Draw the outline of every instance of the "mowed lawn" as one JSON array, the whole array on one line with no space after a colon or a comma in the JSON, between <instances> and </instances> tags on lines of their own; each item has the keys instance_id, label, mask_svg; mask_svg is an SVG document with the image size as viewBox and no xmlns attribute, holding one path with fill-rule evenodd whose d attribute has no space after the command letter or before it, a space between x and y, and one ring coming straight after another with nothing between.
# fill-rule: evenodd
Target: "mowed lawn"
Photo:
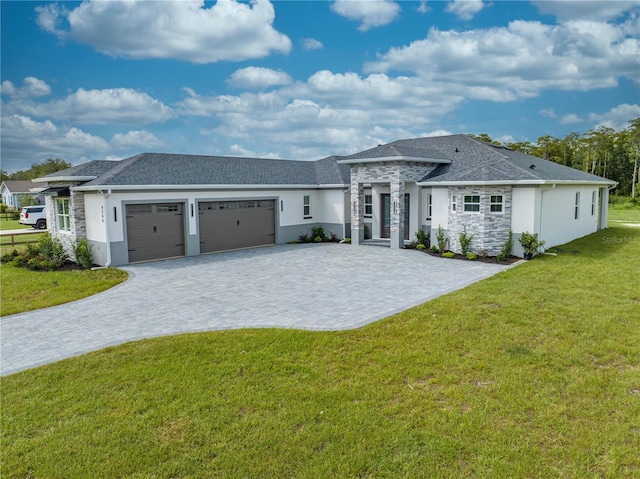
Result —
<instances>
[{"instance_id":1,"label":"mowed lawn","mask_svg":"<svg viewBox=\"0 0 640 479\"><path fill-rule=\"evenodd\" d=\"M471 286L360 329L341 332L309 332L269 329L192 334L133 342L2 378L1 478L163 478L168 477L297 478L463 478L640 477L640 228L614 227L566 245L557 256L545 255ZM428 270L416 275L416 289L429 280ZM372 277L372 298L375 302L375 281Z\"/></svg>"}]
</instances>

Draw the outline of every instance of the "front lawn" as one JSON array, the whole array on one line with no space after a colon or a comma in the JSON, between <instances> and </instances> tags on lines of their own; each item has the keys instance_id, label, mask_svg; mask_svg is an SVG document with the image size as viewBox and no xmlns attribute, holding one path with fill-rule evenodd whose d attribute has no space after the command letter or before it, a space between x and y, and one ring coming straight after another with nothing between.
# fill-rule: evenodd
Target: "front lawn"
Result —
<instances>
[{"instance_id":1,"label":"front lawn","mask_svg":"<svg viewBox=\"0 0 640 479\"><path fill-rule=\"evenodd\" d=\"M13 220L5 219L4 217L0 217L0 230L4 230L21 229L31 228L31 226L27 225L20 224L18 220Z\"/></svg>"},{"instance_id":2,"label":"front lawn","mask_svg":"<svg viewBox=\"0 0 640 479\"><path fill-rule=\"evenodd\" d=\"M1 292L0 311L1 316L37 309L64 303L87 297L109 288L126 280L128 273L113 268L93 271L89 270L61 271L32 271L24 268L20 268L7 264L1 264L0 269Z\"/></svg>"},{"instance_id":3,"label":"front lawn","mask_svg":"<svg viewBox=\"0 0 640 479\"><path fill-rule=\"evenodd\" d=\"M33 477L61 478L74 477L371 477L470 477L640 477L640 228L612 228L571 243L557 256L545 255L476 284L358 330L341 332L308 332L276 329L231 331L181 335L129 343L2 378L1 471L2 478Z\"/></svg>"}]
</instances>

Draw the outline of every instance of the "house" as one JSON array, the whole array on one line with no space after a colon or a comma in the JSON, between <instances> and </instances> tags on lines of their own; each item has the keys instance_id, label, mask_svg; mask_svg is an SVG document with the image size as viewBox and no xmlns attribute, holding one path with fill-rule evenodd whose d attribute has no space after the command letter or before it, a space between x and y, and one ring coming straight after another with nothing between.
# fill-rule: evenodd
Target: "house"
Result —
<instances>
[{"instance_id":1,"label":"house","mask_svg":"<svg viewBox=\"0 0 640 479\"><path fill-rule=\"evenodd\" d=\"M6 180L1 183L0 188L2 199L2 203L7 205L12 208L17 210L25 205L22 203L33 204L25 202L25 197L31 197L38 204L44 204L44 199L38 196L38 192L46 187L46 183L36 183L27 180L23 181L15 180Z\"/></svg>"},{"instance_id":2,"label":"house","mask_svg":"<svg viewBox=\"0 0 640 479\"><path fill-rule=\"evenodd\" d=\"M448 235L452 251L460 251L458 236L464 229L475 235L470 249L496 255L512 229L515 241L522 232L538 233L551 247L607 227L608 190L616 185L612 181L462 135L438 137L401 140L345 157L333 156L315 161L305 161L146 153L119 161L93 161L40 178L49 187L41 193L47 197L50 231L70 249L75 240L86 238L93 248L95 263L114 266L140 261L286 243L320 225L340 238L351 237L354 245L365 243L367 238L387 241L392 248L401 248L420 229L430 234L433 244L439 226ZM512 253L523 256L518 241Z\"/></svg>"}]
</instances>

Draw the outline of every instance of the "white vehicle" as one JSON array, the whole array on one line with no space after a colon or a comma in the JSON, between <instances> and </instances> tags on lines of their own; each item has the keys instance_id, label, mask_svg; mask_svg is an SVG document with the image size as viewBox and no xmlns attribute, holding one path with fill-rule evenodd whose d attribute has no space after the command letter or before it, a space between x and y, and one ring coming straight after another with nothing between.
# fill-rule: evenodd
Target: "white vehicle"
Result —
<instances>
[{"instance_id":1,"label":"white vehicle","mask_svg":"<svg viewBox=\"0 0 640 479\"><path fill-rule=\"evenodd\" d=\"M21 211L19 222L21 224L30 225L34 228L41 229L47 229L46 208L44 205L38 205L34 206L23 207Z\"/></svg>"}]
</instances>

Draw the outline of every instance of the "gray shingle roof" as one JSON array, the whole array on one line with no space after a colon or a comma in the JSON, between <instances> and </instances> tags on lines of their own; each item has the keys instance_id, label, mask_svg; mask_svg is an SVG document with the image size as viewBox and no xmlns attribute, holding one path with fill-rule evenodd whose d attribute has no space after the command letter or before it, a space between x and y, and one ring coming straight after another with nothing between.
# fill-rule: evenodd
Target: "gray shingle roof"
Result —
<instances>
[{"instance_id":1,"label":"gray shingle roof","mask_svg":"<svg viewBox=\"0 0 640 479\"><path fill-rule=\"evenodd\" d=\"M119 161L94 161L52 174L47 177L79 177L96 176L83 186L202 185L323 185L334 184L345 185L350 183L349 165L336 163L343 159L414 158L449 160L450 164L441 164L421 181L443 183L457 182L528 181L548 181L605 182L609 180L552 162L477 140L466 135L449 135L451 136L419 138L400 140L346 157L332 156L315 161L296 161L288 160L152 153L145 153Z\"/></svg>"},{"instance_id":2,"label":"gray shingle roof","mask_svg":"<svg viewBox=\"0 0 640 479\"><path fill-rule=\"evenodd\" d=\"M43 188L47 185L44 183L33 182L29 180L6 180L2 182L8 190L13 194L26 193L30 193L29 189L38 188Z\"/></svg>"},{"instance_id":3,"label":"gray shingle roof","mask_svg":"<svg viewBox=\"0 0 640 479\"><path fill-rule=\"evenodd\" d=\"M421 181L439 182L508 181L549 181L602 182L609 181L604 178L587 173L546 160L472 138L466 135L451 135L447 136L410 139L397 141L385 146L384 153L391 151L389 147L402 151L409 148L415 153L409 156L450 160L452 163L440 165Z\"/></svg>"},{"instance_id":4,"label":"gray shingle roof","mask_svg":"<svg viewBox=\"0 0 640 479\"><path fill-rule=\"evenodd\" d=\"M118 165L83 186L148 185L294 185L343 184L349 183L348 169L336 165L332 157L314 162L271 159L243 158L215 156L144 153L115 163Z\"/></svg>"}]
</instances>

